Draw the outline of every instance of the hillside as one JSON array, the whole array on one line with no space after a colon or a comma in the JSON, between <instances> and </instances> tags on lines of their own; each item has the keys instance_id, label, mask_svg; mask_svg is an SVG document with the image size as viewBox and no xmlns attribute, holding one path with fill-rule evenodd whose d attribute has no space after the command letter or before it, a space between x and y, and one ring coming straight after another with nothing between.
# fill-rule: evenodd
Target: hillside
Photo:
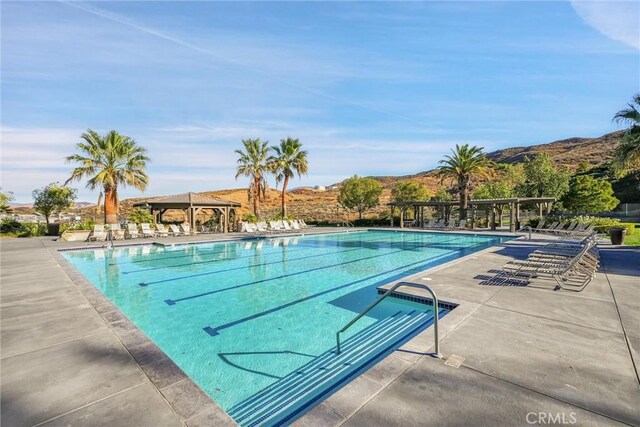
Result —
<instances>
[{"instance_id":1,"label":"hillside","mask_svg":"<svg viewBox=\"0 0 640 427\"><path fill-rule=\"evenodd\" d=\"M488 153L488 157L493 161L507 163L519 163L527 156L533 156L539 153L548 153L556 165L563 165L574 171L584 161L595 167L602 166L612 157L614 149L621 139L623 132L618 131L595 138L571 138L533 146L508 148ZM333 221L346 218L347 213L339 207L337 202L338 190L332 189L321 191L308 188L297 188L288 193L289 211L291 215L311 220L324 220ZM400 176L383 176L371 177L382 183L384 189L381 199L381 206L371 211L371 214L381 214L389 212L385 205L390 200L390 190L397 181L405 179L420 181L434 194L441 185L433 170L427 170L416 174ZM229 189L205 192L202 194L213 195L241 203L244 207L239 210L241 215L250 211L246 189ZM280 193L275 189L269 189L267 201L262 206L262 214L268 217L279 213ZM140 199L124 199L121 204L123 213L129 212L132 203ZM354 219L356 214L352 213L349 218ZM337 183L327 188L341 185Z\"/></svg>"}]
</instances>

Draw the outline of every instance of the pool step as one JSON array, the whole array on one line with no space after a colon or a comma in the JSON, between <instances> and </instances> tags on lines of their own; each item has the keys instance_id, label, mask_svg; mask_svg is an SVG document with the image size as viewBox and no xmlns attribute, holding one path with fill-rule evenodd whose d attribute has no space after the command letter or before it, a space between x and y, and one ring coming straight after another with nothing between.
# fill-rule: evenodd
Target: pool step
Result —
<instances>
[{"instance_id":1,"label":"pool step","mask_svg":"<svg viewBox=\"0 0 640 427\"><path fill-rule=\"evenodd\" d=\"M342 385L379 356L396 348L402 341L429 325L433 322L433 313L414 310L409 312L398 312L371 325L343 342L340 355L336 355L335 348L326 352L264 390L230 409L229 414L242 426L252 426L279 425L286 422L302 409Z\"/></svg>"}]
</instances>

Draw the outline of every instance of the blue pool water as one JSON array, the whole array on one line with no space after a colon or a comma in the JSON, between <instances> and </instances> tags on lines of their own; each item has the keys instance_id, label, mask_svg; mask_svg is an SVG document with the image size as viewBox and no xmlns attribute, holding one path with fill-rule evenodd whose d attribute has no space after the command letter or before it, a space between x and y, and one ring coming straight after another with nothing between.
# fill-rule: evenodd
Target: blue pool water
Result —
<instances>
[{"instance_id":1,"label":"blue pool water","mask_svg":"<svg viewBox=\"0 0 640 427\"><path fill-rule=\"evenodd\" d=\"M375 300L377 286L497 244L509 238L462 234L368 231L245 241L169 246L145 245L120 248L110 251L101 249L62 252L65 257L241 425L272 425L288 421L353 378L360 372L430 325L433 320L432 306L389 297L343 335L343 353L335 355L335 332ZM449 310L440 308L440 317Z\"/></svg>"}]
</instances>

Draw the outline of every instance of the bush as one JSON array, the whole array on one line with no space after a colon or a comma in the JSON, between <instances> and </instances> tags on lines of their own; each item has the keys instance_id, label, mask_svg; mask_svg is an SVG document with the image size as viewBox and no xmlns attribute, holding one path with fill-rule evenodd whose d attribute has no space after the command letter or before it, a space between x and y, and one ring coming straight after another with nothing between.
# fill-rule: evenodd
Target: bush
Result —
<instances>
[{"instance_id":1,"label":"bush","mask_svg":"<svg viewBox=\"0 0 640 427\"><path fill-rule=\"evenodd\" d=\"M242 216L242 221L245 222L255 223L258 222L258 218L255 214L251 213L247 213Z\"/></svg>"},{"instance_id":2,"label":"bush","mask_svg":"<svg viewBox=\"0 0 640 427\"><path fill-rule=\"evenodd\" d=\"M93 230L96 223L93 219L89 218L81 222L72 224L61 224L60 229L60 233L63 233L67 230Z\"/></svg>"},{"instance_id":3,"label":"bush","mask_svg":"<svg viewBox=\"0 0 640 427\"><path fill-rule=\"evenodd\" d=\"M17 235L15 236L21 237L42 236L46 234L47 225L43 223L35 223L29 222L21 223L17 221L10 219L3 219L0 225L0 230L2 234Z\"/></svg>"},{"instance_id":4,"label":"bush","mask_svg":"<svg viewBox=\"0 0 640 427\"><path fill-rule=\"evenodd\" d=\"M140 208L135 208L130 212L129 217L129 221L137 224L146 223L150 223L150 224L154 223L154 217L148 210Z\"/></svg>"}]
</instances>

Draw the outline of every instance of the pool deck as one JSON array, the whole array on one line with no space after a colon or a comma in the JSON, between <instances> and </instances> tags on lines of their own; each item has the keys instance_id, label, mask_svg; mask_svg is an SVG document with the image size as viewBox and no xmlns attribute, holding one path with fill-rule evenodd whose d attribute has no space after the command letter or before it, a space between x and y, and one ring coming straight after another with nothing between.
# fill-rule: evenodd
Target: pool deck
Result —
<instances>
[{"instance_id":1,"label":"pool deck","mask_svg":"<svg viewBox=\"0 0 640 427\"><path fill-rule=\"evenodd\" d=\"M442 360L427 355L433 348L433 329L426 330L296 421L299 426L454 425L526 425L544 417L579 425L640 425L640 271L640 248L601 246L601 270L582 293L553 291L551 286L508 287L480 285L485 276L513 258L521 258L546 241L518 239L410 277L435 289L440 299L460 304L440 322ZM55 425L85 425L189 426L234 424L225 413L91 285L64 262L57 249L97 245L77 242L55 242L50 238L0 239L1 399L1 420L4 425L18 426ZM186 238L157 240L166 243L243 237L238 235L202 235Z\"/></svg>"}]
</instances>

